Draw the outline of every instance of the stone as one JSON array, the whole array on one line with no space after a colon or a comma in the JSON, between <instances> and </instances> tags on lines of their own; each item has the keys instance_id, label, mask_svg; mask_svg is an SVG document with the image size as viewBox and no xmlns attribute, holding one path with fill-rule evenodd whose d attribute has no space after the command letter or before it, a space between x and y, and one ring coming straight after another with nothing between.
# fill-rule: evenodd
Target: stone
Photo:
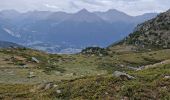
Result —
<instances>
[{"instance_id":1,"label":"stone","mask_svg":"<svg viewBox=\"0 0 170 100\"><path fill-rule=\"evenodd\" d=\"M34 74L34 72L29 72L29 74L28 78L32 78L36 77Z\"/></svg>"},{"instance_id":2,"label":"stone","mask_svg":"<svg viewBox=\"0 0 170 100\"><path fill-rule=\"evenodd\" d=\"M113 74L113 76L123 78L121 79L125 79L125 78L129 80L132 79L134 79L134 77L127 74L123 72L117 71L116 70Z\"/></svg>"},{"instance_id":3,"label":"stone","mask_svg":"<svg viewBox=\"0 0 170 100\"><path fill-rule=\"evenodd\" d=\"M47 90L53 88L53 83L47 83L44 89Z\"/></svg>"},{"instance_id":4,"label":"stone","mask_svg":"<svg viewBox=\"0 0 170 100\"><path fill-rule=\"evenodd\" d=\"M61 90L56 90L56 93L61 94Z\"/></svg>"},{"instance_id":5,"label":"stone","mask_svg":"<svg viewBox=\"0 0 170 100\"><path fill-rule=\"evenodd\" d=\"M34 57L32 57L32 61L37 62L35 63L40 63L38 59Z\"/></svg>"},{"instance_id":6,"label":"stone","mask_svg":"<svg viewBox=\"0 0 170 100\"><path fill-rule=\"evenodd\" d=\"M104 56L102 55L104 54L99 54L100 57Z\"/></svg>"},{"instance_id":7,"label":"stone","mask_svg":"<svg viewBox=\"0 0 170 100\"><path fill-rule=\"evenodd\" d=\"M52 87L56 87L58 86L53 84L55 83L49 82L45 82L44 84L44 82L40 84L36 87L36 90L48 90L54 88Z\"/></svg>"},{"instance_id":8,"label":"stone","mask_svg":"<svg viewBox=\"0 0 170 100\"><path fill-rule=\"evenodd\" d=\"M104 93L107 95L110 93L106 92Z\"/></svg>"},{"instance_id":9,"label":"stone","mask_svg":"<svg viewBox=\"0 0 170 100\"><path fill-rule=\"evenodd\" d=\"M129 100L129 98L128 97L124 97L120 100Z\"/></svg>"},{"instance_id":10,"label":"stone","mask_svg":"<svg viewBox=\"0 0 170 100\"><path fill-rule=\"evenodd\" d=\"M165 76L164 79L170 79L170 76Z\"/></svg>"},{"instance_id":11,"label":"stone","mask_svg":"<svg viewBox=\"0 0 170 100\"><path fill-rule=\"evenodd\" d=\"M84 77L84 75L79 75L82 77Z\"/></svg>"},{"instance_id":12,"label":"stone","mask_svg":"<svg viewBox=\"0 0 170 100\"><path fill-rule=\"evenodd\" d=\"M28 65L25 64L25 65L19 67L24 68L28 68Z\"/></svg>"},{"instance_id":13,"label":"stone","mask_svg":"<svg viewBox=\"0 0 170 100\"><path fill-rule=\"evenodd\" d=\"M39 84L36 88L37 90L41 90L44 89L45 85L46 87L46 83L43 83Z\"/></svg>"},{"instance_id":14,"label":"stone","mask_svg":"<svg viewBox=\"0 0 170 100\"><path fill-rule=\"evenodd\" d=\"M120 67L124 67L123 63L122 65L121 63Z\"/></svg>"},{"instance_id":15,"label":"stone","mask_svg":"<svg viewBox=\"0 0 170 100\"><path fill-rule=\"evenodd\" d=\"M55 71L56 76L57 75L60 75L62 73L58 71Z\"/></svg>"},{"instance_id":16,"label":"stone","mask_svg":"<svg viewBox=\"0 0 170 100\"><path fill-rule=\"evenodd\" d=\"M54 88L58 87L58 85L54 84L53 86Z\"/></svg>"}]
</instances>

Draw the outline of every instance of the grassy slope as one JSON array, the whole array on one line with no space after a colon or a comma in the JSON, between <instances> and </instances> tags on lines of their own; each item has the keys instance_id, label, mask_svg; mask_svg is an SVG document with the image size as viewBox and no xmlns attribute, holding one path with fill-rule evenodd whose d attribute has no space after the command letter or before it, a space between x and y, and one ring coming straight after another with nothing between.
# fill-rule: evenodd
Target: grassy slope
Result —
<instances>
[{"instance_id":1,"label":"grassy slope","mask_svg":"<svg viewBox=\"0 0 170 100\"><path fill-rule=\"evenodd\" d=\"M170 79L165 79L164 76L169 75L170 75L170 63L166 65L158 66L158 67L140 71L135 71L137 72L132 71L128 72L129 74L134 76L137 79L131 80L124 80L117 78L114 77L110 75L106 76L91 77L69 81L66 82L61 84L59 88L63 93L59 95L57 95L58 98L65 99L77 99L75 100L86 99L92 100L101 99L117 99L119 100L124 98L132 100L138 100L136 99L145 100L152 99L154 100L159 98L163 100L169 100L170 98Z\"/></svg>"},{"instance_id":2,"label":"grassy slope","mask_svg":"<svg viewBox=\"0 0 170 100\"><path fill-rule=\"evenodd\" d=\"M49 99L53 98L70 99L70 98L77 99L98 99L103 98L118 99L127 97L131 97L133 99L137 97L145 99L148 98L154 99L155 97L162 98L169 98L169 87L170 81L163 79L164 75L170 75L170 69L169 64L160 66L157 68L148 69L141 71L133 71L125 66L132 66L136 67L138 66L152 64L160 62L165 60L170 59L170 50L161 50L146 52L131 52L127 51L110 53L110 56L95 56L76 54L78 55L52 55L37 51L26 49L12 49L10 50L0 50L0 75L4 77L0 77L0 97L3 98L31 98L41 99L42 98ZM45 82L55 82L59 85L58 89L62 91L62 94L56 94L56 89L42 90L37 90L31 93L30 89L34 88L39 83ZM115 78L110 75L115 70L125 71L138 78L135 80L122 80L118 78ZM22 57L27 59L21 62L8 60L4 60L12 57L13 56L17 56ZM27 78L29 72L34 72L36 75L36 77L31 79ZM41 62L38 64L31 61L31 57L36 57ZM22 68L19 63L24 63L30 67L27 68ZM161 89L165 88L166 90ZM120 65L124 65L123 67Z\"/></svg>"},{"instance_id":3,"label":"grassy slope","mask_svg":"<svg viewBox=\"0 0 170 100\"><path fill-rule=\"evenodd\" d=\"M32 93L31 89L36 86L30 85L24 85L18 84L12 85L8 84L1 84L0 87L0 91L1 95L0 96L2 99L7 98L5 99L14 98L23 99L21 98L30 99L37 99L41 100L42 98L46 100L54 98L63 99L61 100L73 99L77 100L84 99L94 100L99 99L124 99L128 99L132 100L136 99L149 100L147 99L154 100L159 98L162 100L169 100L170 98L170 79L163 78L167 75L170 75L170 64L160 66L140 71L129 71L128 73L136 78L137 79L131 80L125 80L118 78L113 77L112 75L98 76L80 78L72 80L66 81L64 81L57 84L60 85L56 88L54 88L44 91L46 90L37 90L33 92ZM61 94L56 93L56 90L61 90Z\"/></svg>"}]
</instances>

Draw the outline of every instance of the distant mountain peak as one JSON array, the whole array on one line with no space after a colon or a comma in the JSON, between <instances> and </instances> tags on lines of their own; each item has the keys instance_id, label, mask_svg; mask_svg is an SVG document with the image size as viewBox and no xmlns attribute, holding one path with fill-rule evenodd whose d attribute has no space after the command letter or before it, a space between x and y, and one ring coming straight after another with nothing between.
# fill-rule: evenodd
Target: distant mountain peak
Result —
<instances>
[{"instance_id":1,"label":"distant mountain peak","mask_svg":"<svg viewBox=\"0 0 170 100\"><path fill-rule=\"evenodd\" d=\"M124 15L129 16L129 15L121 11L114 9L108 9L110 10L106 11L106 13L111 14L117 15L116 14L120 15Z\"/></svg>"},{"instance_id":2,"label":"distant mountain peak","mask_svg":"<svg viewBox=\"0 0 170 100\"><path fill-rule=\"evenodd\" d=\"M121 21L127 22L128 20L128 22L132 20L130 19L133 19L133 17L126 14L126 13L119 11L115 9L109 9L108 11L104 12L95 12L95 14L99 16L106 21L111 23Z\"/></svg>"},{"instance_id":3,"label":"distant mountain peak","mask_svg":"<svg viewBox=\"0 0 170 100\"><path fill-rule=\"evenodd\" d=\"M83 9L78 12L74 14L73 15L70 19L67 20L78 22L101 22L104 20L95 14L90 12L86 9Z\"/></svg>"},{"instance_id":4,"label":"distant mountain peak","mask_svg":"<svg viewBox=\"0 0 170 100\"><path fill-rule=\"evenodd\" d=\"M81 9L81 10L76 13L78 14L85 14L90 13L87 9L83 8L85 9Z\"/></svg>"},{"instance_id":5,"label":"distant mountain peak","mask_svg":"<svg viewBox=\"0 0 170 100\"><path fill-rule=\"evenodd\" d=\"M106 12L114 13L117 12L121 12L115 9L110 9L107 11Z\"/></svg>"}]
</instances>

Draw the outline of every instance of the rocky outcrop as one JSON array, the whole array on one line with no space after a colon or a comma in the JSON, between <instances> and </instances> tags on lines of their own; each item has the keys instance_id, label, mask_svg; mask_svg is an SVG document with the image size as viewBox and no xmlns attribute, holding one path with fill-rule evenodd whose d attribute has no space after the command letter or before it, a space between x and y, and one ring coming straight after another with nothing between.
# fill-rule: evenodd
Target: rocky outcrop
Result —
<instances>
[{"instance_id":1,"label":"rocky outcrop","mask_svg":"<svg viewBox=\"0 0 170 100\"><path fill-rule=\"evenodd\" d=\"M170 11L168 11L159 15L155 18L139 25L137 27L134 32L127 37L124 41L124 42L122 43L127 44L138 46L142 48L170 48Z\"/></svg>"},{"instance_id":2,"label":"rocky outcrop","mask_svg":"<svg viewBox=\"0 0 170 100\"><path fill-rule=\"evenodd\" d=\"M130 80L136 78L126 73L118 71L115 71L113 74L114 77L120 77L122 79L126 79Z\"/></svg>"}]
</instances>

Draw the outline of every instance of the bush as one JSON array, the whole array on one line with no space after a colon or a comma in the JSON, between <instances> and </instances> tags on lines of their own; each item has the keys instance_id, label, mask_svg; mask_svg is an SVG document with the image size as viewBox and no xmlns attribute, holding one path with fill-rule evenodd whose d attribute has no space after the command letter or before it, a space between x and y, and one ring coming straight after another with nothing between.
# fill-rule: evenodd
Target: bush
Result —
<instances>
[{"instance_id":1,"label":"bush","mask_svg":"<svg viewBox=\"0 0 170 100\"><path fill-rule=\"evenodd\" d=\"M107 50L103 48L97 47L90 47L83 49L81 53L84 54L93 54L98 56L103 55L104 56L108 55Z\"/></svg>"}]
</instances>

